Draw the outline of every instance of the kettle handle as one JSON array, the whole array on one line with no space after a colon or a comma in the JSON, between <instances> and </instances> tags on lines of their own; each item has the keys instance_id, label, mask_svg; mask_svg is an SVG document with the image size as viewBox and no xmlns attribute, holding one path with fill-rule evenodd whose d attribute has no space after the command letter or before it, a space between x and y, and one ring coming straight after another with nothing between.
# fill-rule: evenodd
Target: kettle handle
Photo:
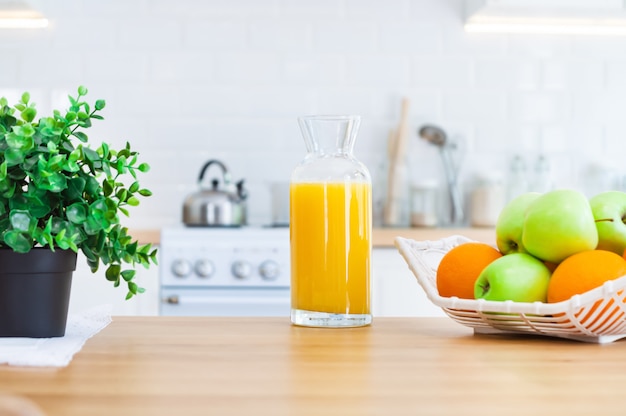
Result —
<instances>
[{"instance_id":1,"label":"kettle handle","mask_svg":"<svg viewBox=\"0 0 626 416\"><path fill-rule=\"evenodd\" d=\"M204 176L210 165L215 164L219 166L222 170L223 180L224 184L226 184L230 183L230 176L228 171L226 167L223 163L218 160L213 159L205 163L200 172L199 176L198 183L201 184L204 178Z\"/></svg>"}]
</instances>

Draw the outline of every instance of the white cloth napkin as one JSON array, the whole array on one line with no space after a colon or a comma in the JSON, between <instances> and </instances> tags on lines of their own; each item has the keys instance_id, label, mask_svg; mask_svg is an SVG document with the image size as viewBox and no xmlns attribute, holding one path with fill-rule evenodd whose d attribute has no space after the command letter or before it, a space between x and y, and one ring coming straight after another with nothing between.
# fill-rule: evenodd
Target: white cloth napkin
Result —
<instances>
[{"instance_id":1,"label":"white cloth napkin","mask_svg":"<svg viewBox=\"0 0 626 416\"><path fill-rule=\"evenodd\" d=\"M65 336L52 338L40 338L0 337L0 364L7 364L17 366L31 366L64 367L70 363L75 353L79 351L87 340L107 326L111 321L112 305L102 305L82 312L68 316Z\"/></svg>"}]
</instances>

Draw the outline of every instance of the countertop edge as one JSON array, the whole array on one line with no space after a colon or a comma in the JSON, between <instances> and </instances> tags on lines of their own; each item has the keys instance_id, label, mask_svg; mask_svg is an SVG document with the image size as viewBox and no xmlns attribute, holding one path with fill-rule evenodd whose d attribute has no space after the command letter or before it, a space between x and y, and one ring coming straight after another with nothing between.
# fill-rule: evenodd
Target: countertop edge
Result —
<instances>
[{"instance_id":1,"label":"countertop edge","mask_svg":"<svg viewBox=\"0 0 626 416\"><path fill-rule=\"evenodd\" d=\"M461 227L457 228L374 228L372 231L372 244L374 248L394 247L394 239L399 236L420 241L425 240L435 240L454 235L462 235L468 238L491 244L495 244L495 228L490 228ZM130 229L129 234L141 244L148 244L159 245L160 241L161 229Z\"/></svg>"}]
</instances>

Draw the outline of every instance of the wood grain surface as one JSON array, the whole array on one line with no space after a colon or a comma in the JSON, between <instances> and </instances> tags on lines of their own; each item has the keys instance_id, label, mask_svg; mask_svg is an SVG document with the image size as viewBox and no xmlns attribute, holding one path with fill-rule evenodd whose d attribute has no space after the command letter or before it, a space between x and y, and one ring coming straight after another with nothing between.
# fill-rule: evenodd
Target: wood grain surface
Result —
<instances>
[{"instance_id":1,"label":"wood grain surface","mask_svg":"<svg viewBox=\"0 0 626 416\"><path fill-rule=\"evenodd\" d=\"M446 318L377 318L370 327L347 329L302 328L290 325L288 318L233 318L115 317L113 323L87 342L68 367L60 369L0 366L0 393L30 400L48 416L123 415L325 415L521 415L624 414L626 410L626 341L601 345L533 336L473 335L472 331Z\"/></svg>"}]
</instances>

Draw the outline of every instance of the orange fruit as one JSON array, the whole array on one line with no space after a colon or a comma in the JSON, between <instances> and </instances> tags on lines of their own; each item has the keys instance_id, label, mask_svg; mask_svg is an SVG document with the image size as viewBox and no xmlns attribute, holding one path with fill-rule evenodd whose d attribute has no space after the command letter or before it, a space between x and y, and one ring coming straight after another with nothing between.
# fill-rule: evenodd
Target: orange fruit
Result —
<instances>
[{"instance_id":1,"label":"orange fruit","mask_svg":"<svg viewBox=\"0 0 626 416\"><path fill-rule=\"evenodd\" d=\"M437 269L436 279L437 287L440 296L447 297L455 296L459 298L474 299L474 285L479 275L486 266L498 258L502 257L502 253L492 246L488 244L479 242L467 242L459 245L453 248L444 255Z\"/></svg>"},{"instance_id":2,"label":"orange fruit","mask_svg":"<svg viewBox=\"0 0 626 416\"><path fill-rule=\"evenodd\" d=\"M548 288L548 302L558 302L566 300L577 294L581 294L600 286L606 281L616 279L626 274L626 259L613 252L602 250L587 250L570 256L564 260L557 266L552 275Z\"/></svg>"},{"instance_id":3,"label":"orange fruit","mask_svg":"<svg viewBox=\"0 0 626 416\"><path fill-rule=\"evenodd\" d=\"M553 272L548 288L547 300L551 303L569 300L573 295L581 294L600 286L607 281L616 279L626 274L626 259L616 253L604 250L587 250L573 255L562 261ZM599 300L581 317L582 310L576 315L584 326L589 328L598 322L598 318L612 307L613 301L608 302L598 316L594 317L595 311L603 301ZM612 323L617 319L622 319L624 315L623 311L614 317L615 311L603 320L602 326L611 319Z\"/></svg>"}]
</instances>

